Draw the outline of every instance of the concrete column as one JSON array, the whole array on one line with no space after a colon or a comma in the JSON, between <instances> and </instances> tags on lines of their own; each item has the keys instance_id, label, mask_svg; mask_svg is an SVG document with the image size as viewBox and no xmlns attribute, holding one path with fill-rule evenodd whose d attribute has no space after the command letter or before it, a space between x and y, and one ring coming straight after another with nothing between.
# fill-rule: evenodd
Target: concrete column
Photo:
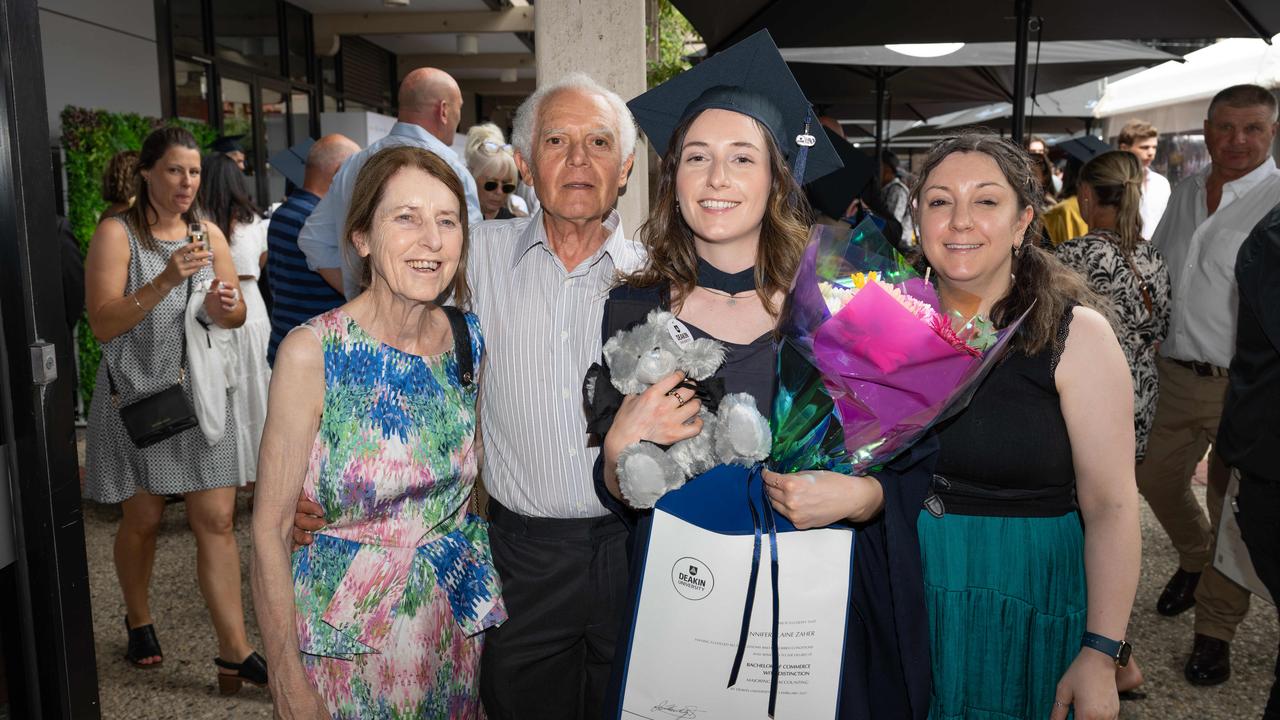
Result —
<instances>
[{"instance_id":1,"label":"concrete column","mask_svg":"<svg viewBox=\"0 0 1280 720\"><path fill-rule=\"evenodd\" d=\"M550 83L573 71L583 71L628 101L646 90L645 37L645 0L538 0L534 10L537 80L539 85ZM635 164L625 194L619 198L618 204L625 230L632 236L646 218L648 210L648 167L646 143L637 142Z\"/></svg>"}]
</instances>

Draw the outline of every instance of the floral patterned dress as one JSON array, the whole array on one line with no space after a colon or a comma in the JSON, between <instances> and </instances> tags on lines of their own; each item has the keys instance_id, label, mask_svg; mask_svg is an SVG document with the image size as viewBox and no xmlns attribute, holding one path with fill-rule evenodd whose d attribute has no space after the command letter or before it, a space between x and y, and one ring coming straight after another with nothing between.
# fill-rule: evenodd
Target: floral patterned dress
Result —
<instances>
[{"instance_id":1,"label":"floral patterned dress","mask_svg":"<svg viewBox=\"0 0 1280 720\"><path fill-rule=\"evenodd\" d=\"M477 683L483 631L506 619L484 521L466 512L475 477L476 386L461 384L453 350L427 358L399 351L372 338L346 312L337 308L308 322L323 344L326 389L320 426L311 453L303 494L324 508L327 527L293 556L297 627L304 668L336 720L386 718L483 718ZM466 315L476 368L483 353L483 341L475 315Z\"/></svg>"}]
</instances>

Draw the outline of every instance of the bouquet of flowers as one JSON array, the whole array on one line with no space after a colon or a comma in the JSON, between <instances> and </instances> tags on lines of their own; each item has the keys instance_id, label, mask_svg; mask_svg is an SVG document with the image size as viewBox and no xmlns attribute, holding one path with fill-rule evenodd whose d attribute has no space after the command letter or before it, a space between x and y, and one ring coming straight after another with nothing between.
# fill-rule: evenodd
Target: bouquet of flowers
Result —
<instances>
[{"instance_id":1,"label":"bouquet of flowers","mask_svg":"<svg viewBox=\"0 0 1280 720\"><path fill-rule=\"evenodd\" d=\"M934 290L889 243L869 219L850 230L816 225L783 310L779 327L782 334L778 363L779 385L772 416L773 443L772 470L786 473L816 468L857 475L889 461L935 424L964 408L984 376L1003 353L1020 320L998 332L987 319L944 312Z\"/></svg>"}]
</instances>

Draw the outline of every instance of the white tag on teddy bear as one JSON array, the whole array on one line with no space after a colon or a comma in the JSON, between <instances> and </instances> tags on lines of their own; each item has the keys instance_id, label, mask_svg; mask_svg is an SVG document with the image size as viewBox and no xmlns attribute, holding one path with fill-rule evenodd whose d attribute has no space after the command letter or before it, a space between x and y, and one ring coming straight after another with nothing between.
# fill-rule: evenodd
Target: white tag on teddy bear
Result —
<instances>
[{"instance_id":1,"label":"white tag on teddy bear","mask_svg":"<svg viewBox=\"0 0 1280 720\"><path fill-rule=\"evenodd\" d=\"M671 337L682 350L694 341L692 334L686 326L676 318L671 318L668 322L667 329Z\"/></svg>"}]
</instances>

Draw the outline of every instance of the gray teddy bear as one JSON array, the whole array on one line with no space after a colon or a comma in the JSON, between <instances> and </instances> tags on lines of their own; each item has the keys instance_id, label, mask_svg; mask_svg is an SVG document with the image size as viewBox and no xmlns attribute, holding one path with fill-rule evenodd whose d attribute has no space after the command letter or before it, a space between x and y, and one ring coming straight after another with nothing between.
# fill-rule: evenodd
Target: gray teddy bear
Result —
<instances>
[{"instance_id":1,"label":"gray teddy bear","mask_svg":"<svg viewBox=\"0 0 1280 720\"><path fill-rule=\"evenodd\" d=\"M705 406L698 412L704 426L697 436L677 442L666 449L647 441L636 442L621 453L617 463L617 477L622 494L631 507L650 508L665 493L680 487L690 478L720 464L737 464L749 466L766 458L771 450L771 434L768 421L760 414L752 397L744 392L724 395L713 415ZM689 380L700 381L711 377L724 361L725 347L713 339L693 339L683 325L668 311L652 310L643 324L619 333L605 343L603 353L614 388L625 395L639 394L659 380L677 370L683 370ZM589 402L594 389L588 387L587 395Z\"/></svg>"}]
</instances>

